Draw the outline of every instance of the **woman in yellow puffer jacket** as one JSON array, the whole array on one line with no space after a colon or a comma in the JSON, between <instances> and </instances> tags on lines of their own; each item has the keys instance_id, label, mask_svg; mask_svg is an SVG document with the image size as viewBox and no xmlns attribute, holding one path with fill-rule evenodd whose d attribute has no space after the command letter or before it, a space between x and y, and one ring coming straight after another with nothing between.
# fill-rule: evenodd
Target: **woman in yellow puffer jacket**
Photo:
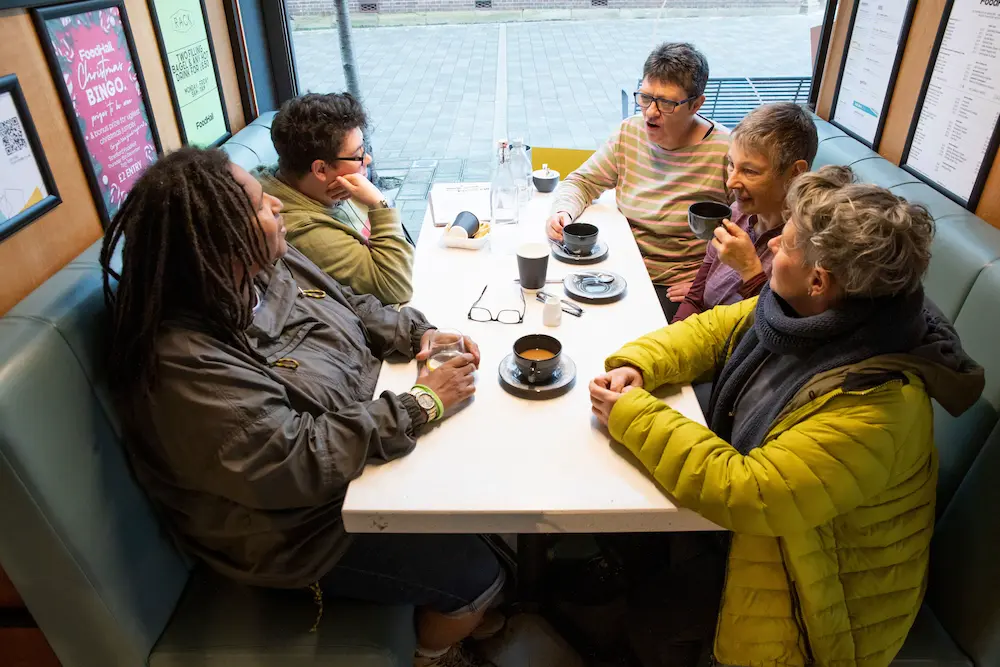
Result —
<instances>
[{"instance_id":1,"label":"woman in yellow puffer jacket","mask_svg":"<svg viewBox=\"0 0 1000 667\"><path fill-rule=\"evenodd\" d=\"M759 298L715 309L663 329L627 345L607 360L607 372L590 383L594 413L677 501L732 533L714 648L717 662L748 667L787 665L887 666L898 652L920 607L926 584L930 540L934 525L937 458L933 445L932 396L954 415L967 409L983 390L983 370L964 354L952 326L924 299L920 281L928 263L933 227L929 213L876 186L852 183L853 173L845 167L827 167L797 179L788 196L790 219L773 245L772 279ZM685 383L715 375L707 428L681 415L648 393L660 385Z\"/></svg>"}]
</instances>

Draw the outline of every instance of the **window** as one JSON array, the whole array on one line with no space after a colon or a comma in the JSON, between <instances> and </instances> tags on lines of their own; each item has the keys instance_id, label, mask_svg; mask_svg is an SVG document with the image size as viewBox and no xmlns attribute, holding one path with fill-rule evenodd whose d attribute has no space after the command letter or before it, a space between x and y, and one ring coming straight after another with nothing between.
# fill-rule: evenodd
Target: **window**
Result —
<instances>
[{"instance_id":1,"label":"window","mask_svg":"<svg viewBox=\"0 0 1000 667\"><path fill-rule=\"evenodd\" d=\"M657 21L660 0L593 0L582 9L576 0L393 0L354 4L352 10L352 39L363 100L371 122L370 137L376 172L386 180L381 184L401 207L407 228L416 232L424 214L426 194L432 181L489 181L497 138L523 138L528 145L593 149L602 144L633 108L631 99L646 57L655 44L667 41L691 41L708 57L712 78L752 78L795 77L804 82L800 99L807 100L813 65L809 32L823 22L824 3L819 0L697 0L687 18L668 11ZM288 0L300 91L328 92L345 90L333 0Z\"/></svg>"}]
</instances>

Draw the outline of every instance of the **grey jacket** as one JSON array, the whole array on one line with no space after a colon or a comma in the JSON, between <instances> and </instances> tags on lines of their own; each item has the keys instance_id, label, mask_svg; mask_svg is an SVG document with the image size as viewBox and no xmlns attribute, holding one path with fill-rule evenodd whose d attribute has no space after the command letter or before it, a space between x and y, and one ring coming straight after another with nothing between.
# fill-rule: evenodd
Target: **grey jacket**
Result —
<instances>
[{"instance_id":1,"label":"grey jacket","mask_svg":"<svg viewBox=\"0 0 1000 667\"><path fill-rule=\"evenodd\" d=\"M157 382L150 400L135 400L126 438L138 478L161 511L182 548L227 577L250 584L273 587L302 587L316 581L330 570L349 545L340 517L348 483L360 474L369 460L395 460L415 448L414 430L427 420L411 395L386 392L372 399L382 359L394 352L413 359L422 335L430 326L417 310L386 307L371 295L356 295L327 276L292 247L270 275L256 279L263 300L247 333L254 354L248 354L188 322L175 321L164 328L157 342Z\"/></svg>"}]
</instances>

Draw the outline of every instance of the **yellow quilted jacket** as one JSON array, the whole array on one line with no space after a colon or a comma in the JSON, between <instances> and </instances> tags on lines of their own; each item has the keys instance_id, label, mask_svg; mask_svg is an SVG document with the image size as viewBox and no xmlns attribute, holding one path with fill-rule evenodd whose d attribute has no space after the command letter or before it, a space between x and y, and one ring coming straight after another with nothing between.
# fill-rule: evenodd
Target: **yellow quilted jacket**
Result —
<instances>
[{"instance_id":1,"label":"yellow quilted jacket","mask_svg":"<svg viewBox=\"0 0 1000 667\"><path fill-rule=\"evenodd\" d=\"M715 642L715 659L723 664L749 667L816 664L843 667L882 667L889 664L901 646L921 604L926 584L929 548L934 523L937 458L933 445L931 395L956 415L975 402L983 387L982 370L963 354L947 322L934 329L939 342L953 336L955 346L932 346L920 353L882 356L816 376L801 389L772 425L763 445L744 456L705 427L673 410L646 391L665 384L689 383L722 366L753 321L756 298L685 319L627 345L605 362L608 369L629 365L641 370L645 388L624 393L610 414L609 433L633 452L679 505L693 510L733 534Z\"/></svg>"}]
</instances>

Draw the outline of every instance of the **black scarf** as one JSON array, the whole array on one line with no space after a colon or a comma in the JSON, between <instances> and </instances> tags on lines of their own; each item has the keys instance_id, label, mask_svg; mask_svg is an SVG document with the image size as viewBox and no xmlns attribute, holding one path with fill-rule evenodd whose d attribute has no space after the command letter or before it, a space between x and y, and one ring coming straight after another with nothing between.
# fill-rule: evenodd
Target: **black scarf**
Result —
<instances>
[{"instance_id":1,"label":"black scarf","mask_svg":"<svg viewBox=\"0 0 1000 667\"><path fill-rule=\"evenodd\" d=\"M830 370L863 361L873 356L910 351L922 340L926 332L922 289L910 294L872 299L847 299L822 314L799 318L784 300L765 284L756 307L754 325L743 337L715 381L709 408L711 430L744 454L761 445L773 423L784 407L811 378ZM741 392L755 372L770 354L797 356L800 362L796 370L768 403L753 406L738 433L733 433L735 406Z\"/></svg>"}]
</instances>

